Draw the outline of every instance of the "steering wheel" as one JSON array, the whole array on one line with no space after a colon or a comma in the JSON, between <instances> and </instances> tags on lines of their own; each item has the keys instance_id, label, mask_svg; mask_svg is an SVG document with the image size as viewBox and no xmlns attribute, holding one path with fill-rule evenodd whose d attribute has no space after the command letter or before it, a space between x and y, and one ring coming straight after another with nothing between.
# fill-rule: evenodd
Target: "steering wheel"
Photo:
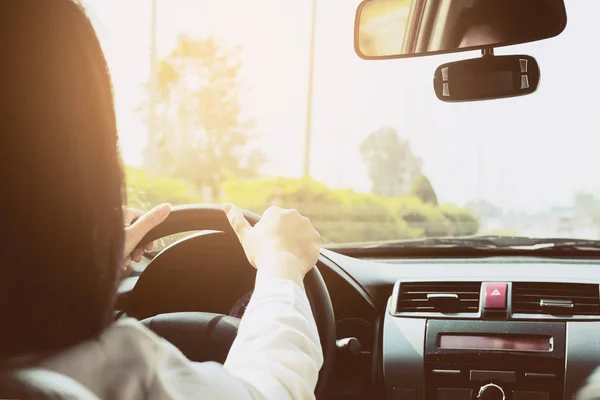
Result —
<instances>
[{"instance_id":1,"label":"steering wheel","mask_svg":"<svg viewBox=\"0 0 600 400\"><path fill-rule=\"evenodd\" d=\"M157 315L140 321L177 347L192 361L224 361L235 338L240 319L220 314L200 312L178 312ZM332 375L335 353L335 320L331 301L325 282L316 266L305 275L304 283L319 333L324 359L315 391L316 398L321 398L325 394L326 386ZM174 207L168 218L145 236L141 243L147 243L175 233L203 230L211 230L224 232L227 239L236 241L242 255L242 249L223 210L218 205L186 205ZM152 260L141 274L126 303L126 314L138 317L149 317L140 312L151 299L156 303L154 287L158 286L168 266L159 267L161 260L161 253ZM260 220L260 216L244 210L245 217L252 226ZM185 241L181 241L163 251L172 253L178 250L185 251ZM321 262L321 255L317 264Z\"/></svg>"}]
</instances>

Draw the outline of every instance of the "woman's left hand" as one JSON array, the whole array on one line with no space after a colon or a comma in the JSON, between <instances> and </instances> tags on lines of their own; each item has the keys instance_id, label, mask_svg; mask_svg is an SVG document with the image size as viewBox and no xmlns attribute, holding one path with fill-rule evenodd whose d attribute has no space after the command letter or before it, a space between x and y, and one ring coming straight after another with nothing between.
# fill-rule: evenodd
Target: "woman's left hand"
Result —
<instances>
[{"instance_id":1,"label":"woman's left hand","mask_svg":"<svg viewBox=\"0 0 600 400\"><path fill-rule=\"evenodd\" d=\"M167 218L171 211L171 205L167 203L158 206L145 213L140 210L123 207L125 231L124 254L123 269L127 269L131 264L132 261L139 262L146 251L151 251L153 247L153 242L142 244L140 242L149 231L160 224Z\"/></svg>"}]
</instances>

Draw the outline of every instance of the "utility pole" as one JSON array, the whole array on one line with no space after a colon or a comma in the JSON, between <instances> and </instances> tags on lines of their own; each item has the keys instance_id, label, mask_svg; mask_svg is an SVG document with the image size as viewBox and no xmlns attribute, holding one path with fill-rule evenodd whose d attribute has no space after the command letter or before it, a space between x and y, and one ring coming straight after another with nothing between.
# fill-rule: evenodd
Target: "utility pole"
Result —
<instances>
[{"instance_id":1,"label":"utility pole","mask_svg":"<svg viewBox=\"0 0 600 400\"><path fill-rule=\"evenodd\" d=\"M343 160L344 160L343 151L343 147L340 145L335 145L335 161L334 172L335 170L334 176L336 184L335 188L342 188L344 184L343 179L344 174L343 173L343 169L344 165ZM337 143L342 143L343 138L345 133L341 130L336 133L336 139Z\"/></svg>"},{"instance_id":2,"label":"utility pole","mask_svg":"<svg viewBox=\"0 0 600 400\"><path fill-rule=\"evenodd\" d=\"M483 183L482 176L482 154L483 148L482 150L483 145L482 141L484 136L480 134L478 139L477 154L477 159L478 179L477 177L478 185L478 201L481 205L483 199L482 198L482 187Z\"/></svg>"},{"instance_id":3,"label":"utility pole","mask_svg":"<svg viewBox=\"0 0 600 400\"><path fill-rule=\"evenodd\" d=\"M309 49L309 64L308 87L306 121L305 141L303 173L304 177L310 177L310 161L311 145L312 123L313 99L314 64L315 50L315 37L317 0L313 0L312 2L311 27Z\"/></svg>"},{"instance_id":4,"label":"utility pole","mask_svg":"<svg viewBox=\"0 0 600 400\"><path fill-rule=\"evenodd\" d=\"M145 153L144 162L146 168L151 170L156 168L157 156L157 135L156 112L156 97L158 89L157 70L156 32L157 22L156 24L157 14L157 0L151 0L151 16L150 39L150 82L148 104L148 132L147 145Z\"/></svg>"}]
</instances>

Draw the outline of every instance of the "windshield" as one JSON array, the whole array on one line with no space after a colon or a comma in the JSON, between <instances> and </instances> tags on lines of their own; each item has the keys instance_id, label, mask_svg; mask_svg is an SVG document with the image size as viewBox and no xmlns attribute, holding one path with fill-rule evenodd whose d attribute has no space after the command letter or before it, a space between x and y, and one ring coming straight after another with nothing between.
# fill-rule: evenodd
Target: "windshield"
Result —
<instances>
[{"instance_id":1,"label":"windshield","mask_svg":"<svg viewBox=\"0 0 600 400\"><path fill-rule=\"evenodd\" d=\"M568 0L567 5L568 24L561 36L543 41L496 49L496 54L529 54L539 61L542 79L536 93L518 98L466 103L442 103L436 97L432 87L433 71L444 62L481 56L475 52L386 61L363 61L353 52L353 23L358 0L316 0L314 54L311 58L312 1L244 0L85 0L86 7L100 35L114 83L121 150L126 166L129 205L144 209L165 201L175 204L231 202L259 214L272 204L296 209L310 218L326 243L339 243L472 235L498 235L600 239L600 171L597 86L594 80L600 69L600 54L594 51L599 33L600 1Z\"/></svg>"}]
</instances>

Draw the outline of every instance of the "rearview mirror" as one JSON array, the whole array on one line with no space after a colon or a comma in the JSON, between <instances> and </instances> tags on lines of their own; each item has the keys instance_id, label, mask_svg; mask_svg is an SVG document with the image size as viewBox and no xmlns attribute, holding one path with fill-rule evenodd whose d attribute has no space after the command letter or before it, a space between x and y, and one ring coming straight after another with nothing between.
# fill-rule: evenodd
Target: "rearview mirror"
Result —
<instances>
[{"instance_id":1,"label":"rearview mirror","mask_svg":"<svg viewBox=\"0 0 600 400\"><path fill-rule=\"evenodd\" d=\"M433 80L435 93L441 101L452 102L484 100L520 96L533 93L539 85L540 75L539 67L534 57L523 55L495 56L488 55L482 57L443 64L436 69Z\"/></svg>"},{"instance_id":2,"label":"rearview mirror","mask_svg":"<svg viewBox=\"0 0 600 400\"><path fill-rule=\"evenodd\" d=\"M512 45L550 38L560 34L566 26L566 12L563 0L363 0L357 9L355 21L354 43L356 52L362 59L385 59L411 57Z\"/></svg>"}]
</instances>

